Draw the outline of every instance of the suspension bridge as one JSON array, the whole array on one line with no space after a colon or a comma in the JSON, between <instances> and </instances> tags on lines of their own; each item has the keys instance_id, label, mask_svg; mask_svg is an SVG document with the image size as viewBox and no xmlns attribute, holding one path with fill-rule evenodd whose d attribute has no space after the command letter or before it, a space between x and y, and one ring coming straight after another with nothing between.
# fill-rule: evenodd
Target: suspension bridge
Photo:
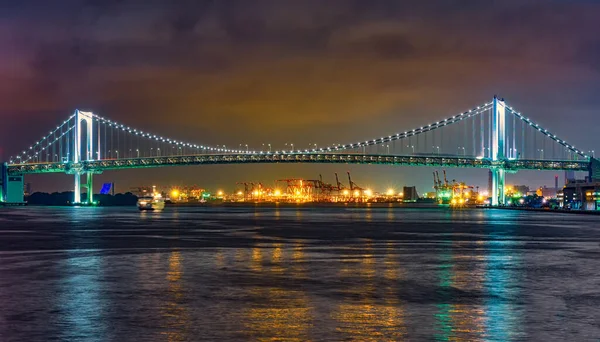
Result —
<instances>
[{"instance_id":1,"label":"suspension bridge","mask_svg":"<svg viewBox=\"0 0 600 342\"><path fill-rule=\"evenodd\" d=\"M301 149L273 150L250 150L247 144L234 150L224 145L200 145L168 138L127 126L92 113L78 110L47 135L2 164L0 202L13 203L23 202L23 179L26 174L63 173L74 175L74 203L80 203L82 186L87 188L88 203L92 203L93 175L109 170L214 164L279 163L317 163L382 164L407 166L486 168L492 170L492 206L504 204L505 174L522 170L558 170L588 171L591 179L600 179L600 162L591 155L573 146L506 104L504 100L495 97L491 101L466 111L420 127L357 142ZM86 175L86 185L81 184L81 175Z\"/></svg>"}]
</instances>

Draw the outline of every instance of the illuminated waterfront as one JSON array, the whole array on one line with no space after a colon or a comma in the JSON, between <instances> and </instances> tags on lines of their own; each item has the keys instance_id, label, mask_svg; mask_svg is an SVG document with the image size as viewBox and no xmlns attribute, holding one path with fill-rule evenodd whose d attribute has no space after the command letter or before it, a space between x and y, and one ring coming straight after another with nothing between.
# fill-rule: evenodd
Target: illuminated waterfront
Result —
<instances>
[{"instance_id":1,"label":"illuminated waterfront","mask_svg":"<svg viewBox=\"0 0 600 342\"><path fill-rule=\"evenodd\" d=\"M366 208L253 208L210 207L170 208L158 213L140 213L134 208L28 208L0 209L0 341L74 340L125 341L153 340L168 341L197 340L404 340L525 340L534 336L538 341L589 340L600 337L598 285L600 223L592 216L489 210L410 209L389 207Z\"/></svg>"}]
</instances>

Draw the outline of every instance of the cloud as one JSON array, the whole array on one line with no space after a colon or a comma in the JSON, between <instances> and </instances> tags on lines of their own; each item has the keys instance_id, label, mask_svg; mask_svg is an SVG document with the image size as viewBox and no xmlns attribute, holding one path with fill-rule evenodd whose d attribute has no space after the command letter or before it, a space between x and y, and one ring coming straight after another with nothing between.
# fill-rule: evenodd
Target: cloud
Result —
<instances>
[{"instance_id":1,"label":"cloud","mask_svg":"<svg viewBox=\"0 0 600 342\"><path fill-rule=\"evenodd\" d=\"M224 140L245 136L258 140L263 133L292 132L310 127L315 135L337 140L371 131L378 132L390 124L409 127L478 103L497 92L527 98L540 98L561 91L561 84L569 84L570 89L585 89L597 76L597 60L598 5L582 1L569 2L506 1L495 5L478 1L461 2L460 6L454 1L421 1L417 2L344 0L318 1L148 1L117 0L109 1L65 2L44 12L37 6L14 6L7 9L12 18L7 28L13 35L0 35L0 62L10 59L12 67L0 71L11 84L0 84L0 117L23 111L39 116L71 112L76 106L100 110L110 117L134 123L143 118L150 127L192 137L197 130L218 130ZM333 127L348 127L344 132L331 132ZM417 111L425 116L397 114ZM355 124L366 119L369 127Z\"/></svg>"}]
</instances>

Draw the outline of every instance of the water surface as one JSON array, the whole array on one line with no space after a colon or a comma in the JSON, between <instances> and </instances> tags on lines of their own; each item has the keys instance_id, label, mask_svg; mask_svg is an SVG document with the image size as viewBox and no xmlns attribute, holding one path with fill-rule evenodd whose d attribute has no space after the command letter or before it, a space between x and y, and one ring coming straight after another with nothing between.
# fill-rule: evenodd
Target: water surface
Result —
<instances>
[{"instance_id":1,"label":"water surface","mask_svg":"<svg viewBox=\"0 0 600 342\"><path fill-rule=\"evenodd\" d=\"M381 208L170 208L158 213L139 212L134 208L0 208L0 341L237 341L241 340L338 341L452 340L457 341L598 341L600 334L600 219L594 216L491 210L469 210Z\"/></svg>"}]
</instances>

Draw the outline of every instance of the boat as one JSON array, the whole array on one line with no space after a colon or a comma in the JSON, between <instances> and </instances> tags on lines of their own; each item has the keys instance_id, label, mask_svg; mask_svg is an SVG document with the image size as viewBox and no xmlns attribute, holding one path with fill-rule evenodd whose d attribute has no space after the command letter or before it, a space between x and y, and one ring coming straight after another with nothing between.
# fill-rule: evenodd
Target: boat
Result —
<instances>
[{"instance_id":1,"label":"boat","mask_svg":"<svg viewBox=\"0 0 600 342\"><path fill-rule=\"evenodd\" d=\"M164 200L160 194L155 194L151 196L147 196L139 197L138 200L137 205L139 210L143 211L144 210L160 210L164 209L165 205L165 201Z\"/></svg>"}]
</instances>

